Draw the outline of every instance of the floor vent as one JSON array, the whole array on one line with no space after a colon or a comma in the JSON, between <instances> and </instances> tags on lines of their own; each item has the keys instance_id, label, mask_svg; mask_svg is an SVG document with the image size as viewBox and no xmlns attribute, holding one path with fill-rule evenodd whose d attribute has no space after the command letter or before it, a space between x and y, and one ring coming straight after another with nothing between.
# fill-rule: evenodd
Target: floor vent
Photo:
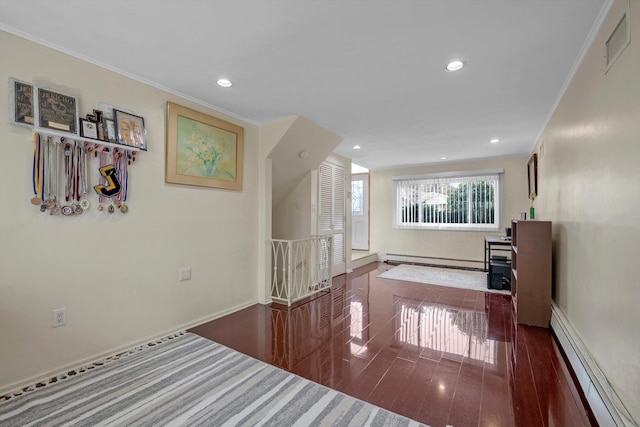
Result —
<instances>
[{"instance_id":1,"label":"floor vent","mask_svg":"<svg viewBox=\"0 0 640 427\"><path fill-rule=\"evenodd\" d=\"M606 55L606 71L608 72L627 45L630 43L630 32L628 14L628 8L605 43Z\"/></svg>"}]
</instances>

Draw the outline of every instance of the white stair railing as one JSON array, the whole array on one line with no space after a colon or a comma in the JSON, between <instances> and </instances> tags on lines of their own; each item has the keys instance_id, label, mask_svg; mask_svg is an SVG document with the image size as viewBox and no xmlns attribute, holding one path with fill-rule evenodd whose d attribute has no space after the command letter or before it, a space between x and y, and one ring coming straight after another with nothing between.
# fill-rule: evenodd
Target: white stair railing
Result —
<instances>
[{"instance_id":1,"label":"white stair railing","mask_svg":"<svg viewBox=\"0 0 640 427\"><path fill-rule=\"evenodd\" d=\"M284 303L288 305L327 289L331 288L331 277L332 241L331 236L314 236L306 239L290 240L271 239L273 272L271 282L271 297L274 301Z\"/></svg>"}]
</instances>

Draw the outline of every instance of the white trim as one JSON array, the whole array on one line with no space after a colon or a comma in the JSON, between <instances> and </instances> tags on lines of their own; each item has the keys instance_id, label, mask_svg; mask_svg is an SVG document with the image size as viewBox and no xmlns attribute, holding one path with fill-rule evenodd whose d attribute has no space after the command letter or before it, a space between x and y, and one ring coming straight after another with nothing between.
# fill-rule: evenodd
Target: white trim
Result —
<instances>
[{"instance_id":1,"label":"white trim","mask_svg":"<svg viewBox=\"0 0 640 427\"><path fill-rule=\"evenodd\" d=\"M415 175L397 176L392 176L392 181L397 181L419 179L446 178L455 177L461 177L478 176L489 175L504 174L504 168L497 168L495 169L471 170L460 171L446 172L426 174Z\"/></svg>"},{"instance_id":2,"label":"white trim","mask_svg":"<svg viewBox=\"0 0 640 427\"><path fill-rule=\"evenodd\" d=\"M81 60L117 74L152 87L199 105L206 108L211 109L234 118L259 127L259 123L231 112L222 108L205 102L201 100L142 77L125 71L82 54L55 44L4 24L0 23L0 30L7 32L19 37Z\"/></svg>"},{"instance_id":3,"label":"white trim","mask_svg":"<svg viewBox=\"0 0 640 427\"><path fill-rule=\"evenodd\" d=\"M606 377L602 372L575 330L556 303L552 301L551 326L576 375L579 384L599 425L604 426L621 426L630 427L639 425L627 414L622 414L627 410L617 408L623 405L610 386ZM615 405L614 400L619 403Z\"/></svg>"},{"instance_id":4,"label":"white trim","mask_svg":"<svg viewBox=\"0 0 640 427\"><path fill-rule=\"evenodd\" d=\"M537 136L534 140L529 154L533 153L533 151L538 141L539 141L559 104L583 61L588 51L595 39L609 11L615 2L615 0L606 0L601 9L585 41L560 90L545 119Z\"/></svg>"}]
</instances>

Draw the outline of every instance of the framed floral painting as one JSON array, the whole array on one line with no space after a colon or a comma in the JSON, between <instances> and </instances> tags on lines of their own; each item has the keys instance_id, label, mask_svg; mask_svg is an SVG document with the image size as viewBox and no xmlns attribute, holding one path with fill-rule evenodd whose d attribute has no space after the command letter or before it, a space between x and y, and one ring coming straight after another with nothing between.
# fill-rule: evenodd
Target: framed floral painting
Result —
<instances>
[{"instance_id":1,"label":"framed floral painting","mask_svg":"<svg viewBox=\"0 0 640 427\"><path fill-rule=\"evenodd\" d=\"M243 165L243 128L228 122L168 101L167 106L167 123L166 127L167 135L165 181L171 183L220 188L234 190L242 190Z\"/></svg>"}]
</instances>

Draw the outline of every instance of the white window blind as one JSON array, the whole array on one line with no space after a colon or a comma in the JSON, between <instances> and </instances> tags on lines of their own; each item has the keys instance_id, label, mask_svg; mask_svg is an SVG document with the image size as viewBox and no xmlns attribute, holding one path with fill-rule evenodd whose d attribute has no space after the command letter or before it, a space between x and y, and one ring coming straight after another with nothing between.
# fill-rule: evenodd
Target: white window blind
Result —
<instances>
[{"instance_id":1,"label":"white window blind","mask_svg":"<svg viewBox=\"0 0 640 427\"><path fill-rule=\"evenodd\" d=\"M500 215L500 192L501 172L492 171L473 174L458 175L451 173L434 176L408 177L394 177L395 185L395 203L394 226L402 228L417 228L472 229L476 228L483 229L499 228Z\"/></svg>"}]
</instances>

